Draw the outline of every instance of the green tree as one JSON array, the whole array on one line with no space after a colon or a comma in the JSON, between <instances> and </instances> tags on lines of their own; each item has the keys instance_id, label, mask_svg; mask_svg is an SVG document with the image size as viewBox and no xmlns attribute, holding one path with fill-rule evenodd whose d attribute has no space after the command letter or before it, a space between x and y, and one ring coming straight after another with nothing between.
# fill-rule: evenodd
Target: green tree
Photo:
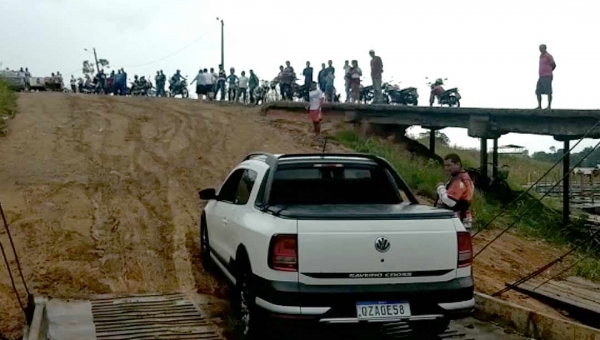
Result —
<instances>
[{"instance_id":1,"label":"green tree","mask_svg":"<svg viewBox=\"0 0 600 340\"><path fill-rule=\"evenodd\" d=\"M93 77L95 73L95 65L89 61L88 60L84 60L86 61L83 61L83 67L82 71L84 74L85 75L91 78L93 78Z\"/></svg>"},{"instance_id":2,"label":"green tree","mask_svg":"<svg viewBox=\"0 0 600 340\"><path fill-rule=\"evenodd\" d=\"M85 75L90 77L93 78L97 71L96 66L95 64L87 60L86 60L84 61L83 62L83 70L82 70ZM106 59L99 59L98 62L98 66L101 68L110 68L110 64L108 60Z\"/></svg>"},{"instance_id":3,"label":"green tree","mask_svg":"<svg viewBox=\"0 0 600 340\"><path fill-rule=\"evenodd\" d=\"M435 140L437 144L446 145L446 146L450 145L450 140L448 136L444 133L438 130L435 130ZM427 140L428 142L430 135L430 131L426 131L428 132L423 132L419 134L418 139L421 140Z\"/></svg>"},{"instance_id":4,"label":"green tree","mask_svg":"<svg viewBox=\"0 0 600 340\"><path fill-rule=\"evenodd\" d=\"M110 65L108 60L106 59L100 59L99 58L98 63L101 69L102 68L110 68Z\"/></svg>"}]
</instances>

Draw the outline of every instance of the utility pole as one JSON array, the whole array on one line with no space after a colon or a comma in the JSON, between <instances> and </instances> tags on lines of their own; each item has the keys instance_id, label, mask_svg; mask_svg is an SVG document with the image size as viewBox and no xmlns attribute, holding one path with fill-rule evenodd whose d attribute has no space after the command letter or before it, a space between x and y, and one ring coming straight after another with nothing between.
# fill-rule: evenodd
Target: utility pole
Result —
<instances>
[{"instance_id":1,"label":"utility pole","mask_svg":"<svg viewBox=\"0 0 600 340\"><path fill-rule=\"evenodd\" d=\"M100 71L97 57L96 50L94 47L93 50L95 59L95 63L97 68L97 72L100 73Z\"/></svg>"},{"instance_id":2,"label":"utility pole","mask_svg":"<svg viewBox=\"0 0 600 340\"><path fill-rule=\"evenodd\" d=\"M217 20L221 22L221 64L223 67L223 69L225 69L224 60L224 20L217 17Z\"/></svg>"},{"instance_id":3,"label":"utility pole","mask_svg":"<svg viewBox=\"0 0 600 340\"><path fill-rule=\"evenodd\" d=\"M97 49L93 48L93 52L95 60L95 64L97 69L97 72L100 73L100 71L98 61L96 50ZM88 48L84 48L84 51L88 52L90 51L86 49Z\"/></svg>"}]
</instances>

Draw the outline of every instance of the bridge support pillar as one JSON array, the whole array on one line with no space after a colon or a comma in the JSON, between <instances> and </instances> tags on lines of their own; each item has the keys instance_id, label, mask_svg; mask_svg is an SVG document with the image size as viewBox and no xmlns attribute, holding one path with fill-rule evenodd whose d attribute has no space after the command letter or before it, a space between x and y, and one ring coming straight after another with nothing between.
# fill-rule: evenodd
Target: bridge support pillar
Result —
<instances>
[{"instance_id":1,"label":"bridge support pillar","mask_svg":"<svg viewBox=\"0 0 600 340\"><path fill-rule=\"evenodd\" d=\"M563 176L565 176L563 180L563 226L567 226L570 222L570 160L570 142L567 138L564 141L563 153L565 156L563 160Z\"/></svg>"},{"instance_id":2,"label":"bridge support pillar","mask_svg":"<svg viewBox=\"0 0 600 340\"><path fill-rule=\"evenodd\" d=\"M481 174L484 178L488 178L488 159L487 142L487 138L485 137L481 137L480 154L480 170Z\"/></svg>"},{"instance_id":3,"label":"bridge support pillar","mask_svg":"<svg viewBox=\"0 0 600 340\"><path fill-rule=\"evenodd\" d=\"M494 138L493 141L493 152L492 156L493 170L493 176L492 174L493 179L497 179L498 177L498 138Z\"/></svg>"},{"instance_id":4,"label":"bridge support pillar","mask_svg":"<svg viewBox=\"0 0 600 340\"><path fill-rule=\"evenodd\" d=\"M429 149L431 153L435 154L435 137L436 129L432 129L434 128L430 129L429 142Z\"/></svg>"}]
</instances>

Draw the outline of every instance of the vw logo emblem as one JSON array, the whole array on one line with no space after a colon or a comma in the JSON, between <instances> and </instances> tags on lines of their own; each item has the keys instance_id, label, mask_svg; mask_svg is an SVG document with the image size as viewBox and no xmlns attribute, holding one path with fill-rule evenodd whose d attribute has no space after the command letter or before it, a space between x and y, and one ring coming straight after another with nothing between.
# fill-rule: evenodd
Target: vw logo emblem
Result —
<instances>
[{"instance_id":1,"label":"vw logo emblem","mask_svg":"<svg viewBox=\"0 0 600 340\"><path fill-rule=\"evenodd\" d=\"M387 238L385 237L380 237L375 240L375 249L381 253L385 253L386 252L390 249L391 245L391 244Z\"/></svg>"}]
</instances>

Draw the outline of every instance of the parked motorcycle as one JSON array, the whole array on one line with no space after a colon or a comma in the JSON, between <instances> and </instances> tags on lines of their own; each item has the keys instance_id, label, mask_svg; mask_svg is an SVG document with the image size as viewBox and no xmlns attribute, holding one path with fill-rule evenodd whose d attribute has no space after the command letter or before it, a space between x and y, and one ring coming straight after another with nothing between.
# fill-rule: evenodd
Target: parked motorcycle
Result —
<instances>
[{"instance_id":1,"label":"parked motorcycle","mask_svg":"<svg viewBox=\"0 0 600 340\"><path fill-rule=\"evenodd\" d=\"M362 86L361 84L359 92L359 102L366 104L371 104L374 98L374 92L373 87L372 85L366 86Z\"/></svg>"},{"instance_id":2,"label":"parked motorcycle","mask_svg":"<svg viewBox=\"0 0 600 340\"><path fill-rule=\"evenodd\" d=\"M383 84L384 92L384 99L387 99L386 96L389 98L389 104L411 105L418 106L418 97L419 97L417 89L413 87L409 87L404 89L400 89L400 87L396 85L392 85L388 83Z\"/></svg>"},{"instance_id":3,"label":"parked motorcycle","mask_svg":"<svg viewBox=\"0 0 600 340\"><path fill-rule=\"evenodd\" d=\"M98 83L88 82L84 83L79 85L79 91L80 93L89 94L100 94L104 92L102 90Z\"/></svg>"},{"instance_id":4,"label":"parked motorcycle","mask_svg":"<svg viewBox=\"0 0 600 340\"><path fill-rule=\"evenodd\" d=\"M459 92L458 88L452 88L448 90L445 90L442 85L444 85L443 80L440 78L434 82L427 83L431 88L431 93L430 106L434 105L433 104L433 98L437 98L439 106L447 105L450 107L460 107L460 99L462 98Z\"/></svg>"},{"instance_id":5,"label":"parked motorcycle","mask_svg":"<svg viewBox=\"0 0 600 340\"><path fill-rule=\"evenodd\" d=\"M299 84L295 82L291 85L293 96L297 101L305 101L307 97L308 99L309 89L303 84Z\"/></svg>"},{"instance_id":6,"label":"parked motorcycle","mask_svg":"<svg viewBox=\"0 0 600 340\"><path fill-rule=\"evenodd\" d=\"M150 91L152 88L152 84L148 81L142 78L138 84L134 83L133 82L129 91L129 94L133 96L147 96L151 95Z\"/></svg>"},{"instance_id":7,"label":"parked motorcycle","mask_svg":"<svg viewBox=\"0 0 600 340\"><path fill-rule=\"evenodd\" d=\"M181 95L183 99L184 98L189 98L189 92L187 88L187 81L184 77L182 79L178 85L174 85L174 84L170 86L169 96L172 97L176 97L177 95Z\"/></svg>"}]
</instances>

